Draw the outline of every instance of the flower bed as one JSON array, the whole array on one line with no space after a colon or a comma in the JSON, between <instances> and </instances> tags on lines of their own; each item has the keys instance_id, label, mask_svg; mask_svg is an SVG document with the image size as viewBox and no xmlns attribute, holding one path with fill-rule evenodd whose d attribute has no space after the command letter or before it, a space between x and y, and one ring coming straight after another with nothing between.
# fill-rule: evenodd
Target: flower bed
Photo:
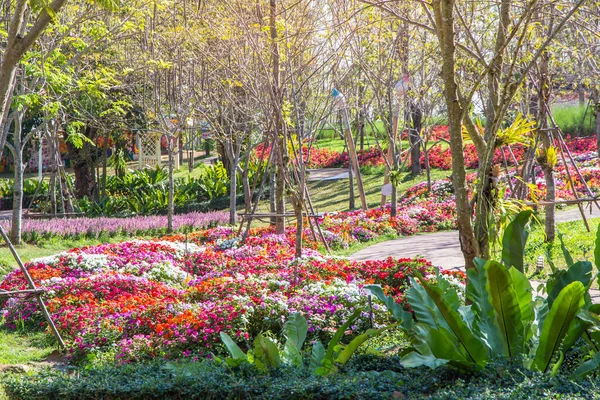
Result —
<instances>
[{"instance_id":1,"label":"flower bed","mask_svg":"<svg viewBox=\"0 0 600 400\"><path fill-rule=\"evenodd\" d=\"M323 258L315 250L308 248L302 261L293 261L293 231L279 237L268 228L255 229L245 245L231 238L231 229L218 227L191 235L191 242L185 244L183 236L173 236L161 241L134 241L76 249L29 263L28 268L35 282L45 289L48 307L59 329L66 339L71 356L78 359L89 353L107 352L122 362L158 357L199 357L219 350L219 332L226 332L240 341L248 340L264 330L278 335L287 315L298 310L308 318L311 338L327 339L355 309L367 306L367 297L361 287L367 283L379 283L401 303L410 276L417 270L426 275L434 272L431 263L421 259L410 259L357 262L344 259ZM23 324L45 325L32 299L13 299L5 301L3 311L6 325L12 327ZM17 270L6 276L0 287L4 290L26 288L26 283L21 272ZM387 313L374 304L373 311L377 325L389 322ZM366 313L347 333L360 332L367 328L368 319Z\"/></svg>"},{"instance_id":2,"label":"flower bed","mask_svg":"<svg viewBox=\"0 0 600 400\"><path fill-rule=\"evenodd\" d=\"M307 146L302 148L303 159L309 168L320 168L349 167L349 157L347 152L339 152L326 148L318 148L313 146L309 154ZM573 138L568 136L566 142L568 148L576 158L588 158L596 152L596 137ZM443 170L451 170L451 150L448 145L437 144L430 149L428 153L430 167ZM525 148L521 145L514 145L509 149L497 149L494 158L494 163L501 164L506 160L509 166L513 164L513 158L521 162L524 156ZM376 146L358 152L359 164L363 166L373 166L384 165L383 153ZM478 158L475 146L469 143L464 146L465 166L470 169L478 168ZM449 140L448 126L434 126L430 138L430 144L441 139ZM260 145L255 152L268 158L269 148L263 154L263 149ZM408 134L406 130L401 136L403 140L408 140ZM425 168L425 160L423 152L421 158L421 164Z\"/></svg>"},{"instance_id":3,"label":"flower bed","mask_svg":"<svg viewBox=\"0 0 600 400\"><path fill-rule=\"evenodd\" d=\"M141 235L166 233L167 216L138 216L127 218L113 218L107 217L89 218L85 217L68 219L23 219L22 224L23 241L35 243L40 238L48 238L56 236L68 238L78 238L82 237L97 238L105 234L110 236L123 235ZM190 229L201 229L227 223L229 219L229 213L222 211L202 213L195 212L173 216L173 226L175 230ZM5 220L0 222L6 231L10 230L10 221Z\"/></svg>"}]
</instances>

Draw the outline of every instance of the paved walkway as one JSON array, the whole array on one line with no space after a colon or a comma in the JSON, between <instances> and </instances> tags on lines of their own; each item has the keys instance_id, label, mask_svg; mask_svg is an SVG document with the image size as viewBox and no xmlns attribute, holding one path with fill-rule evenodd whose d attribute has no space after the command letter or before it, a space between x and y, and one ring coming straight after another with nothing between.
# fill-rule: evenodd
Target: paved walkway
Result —
<instances>
[{"instance_id":1,"label":"paved walkway","mask_svg":"<svg viewBox=\"0 0 600 400\"><path fill-rule=\"evenodd\" d=\"M348 257L358 261L367 260L385 259L391 256L397 258L411 258L420 256L430 261L435 265L447 269L457 269L464 270L464 259L460 247L457 231L445 231L433 233L402 237L388 241L379 243L359 251ZM574 208L566 211L559 211L556 215L556 222L564 222L580 220L581 216L578 209ZM600 302L600 291L592 289L591 294L595 302ZM588 208L585 217L599 217L600 213L597 209L593 210L593 214L590 216Z\"/></svg>"},{"instance_id":2,"label":"paved walkway","mask_svg":"<svg viewBox=\"0 0 600 400\"><path fill-rule=\"evenodd\" d=\"M308 175L308 181L316 181L333 180L348 179L348 168L324 168L322 169L307 169Z\"/></svg>"}]
</instances>

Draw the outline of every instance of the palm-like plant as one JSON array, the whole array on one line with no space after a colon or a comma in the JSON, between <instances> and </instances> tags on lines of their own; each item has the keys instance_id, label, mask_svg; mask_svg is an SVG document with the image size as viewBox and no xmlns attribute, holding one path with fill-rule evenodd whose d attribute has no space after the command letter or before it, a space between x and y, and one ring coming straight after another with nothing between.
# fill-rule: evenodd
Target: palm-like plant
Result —
<instances>
[{"instance_id":1,"label":"palm-like plant","mask_svg":"<svg viewBox=\"0 0 600 400\"><path fill-rule=\"evenodd\" d=\"M493 359L506 358L520 361L525 367L543 372L556 372L562 363L565 354L581 336L588 341L593 357L576 371L581 376L596 369L600 363L600 328L599 306L592 305L588 291L591 284L598 275L593 276L591 261L571 262L569 269L553 273L548 281L537 290L542 289L542 295L533 296L531 284L522 271L524 246L527 237L525 225L531 214L529 210L520 213L506 230L503 242L502 262L477 259L476 268L467 272L468 282L466 289L467 305L462 305L456 290L439 273L435 284L422 279L412 281L412 286L407 293L408 302L414 312L414 316L397 304L377 286L367 286L388 308L412 341L412 350L402 359L405 367L414 367L424 365L434 368L446 364L469 370L481 368ZM599 228L596 243L596 264L598 268L600 259L600 232Z\"/></svg>"}]
</instances>

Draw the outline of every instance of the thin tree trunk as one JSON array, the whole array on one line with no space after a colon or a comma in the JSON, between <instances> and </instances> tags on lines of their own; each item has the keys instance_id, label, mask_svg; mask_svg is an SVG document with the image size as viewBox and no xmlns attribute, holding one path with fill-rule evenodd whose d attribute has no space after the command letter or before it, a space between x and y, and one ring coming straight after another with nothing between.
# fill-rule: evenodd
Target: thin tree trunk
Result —
<instances>
[{"instance_id":1,"label":"thin tree trunk","mask_svg":"<svg viewBox=\"0 0 600 400\"><path fill-rule=\"evenodd\" d=\"M348 169L349 185L349 210L351 211L355 209L355 200L354 185L354 181L352 169L352 167L349 163Z\"/></svg>"},{"instance_id":2,"label":"thin tree trunk","mask_svg":"<svg viewBox=\"0 0 600 400\"><path fill-rule=\"evenodd\" d=\"M168 146L167 144L168 154L168 207L167 211L168 221L168 225L167 229L168 233L172 233L173 231L174 200L174 151L173 136L167 134Z\"/></svg>"},{"instance_id":3,"label":"thin tree trunk","mask_svg":"<svg viewBox=\"0 0 600 400\"><path fill-rule=\"evenodd\" d=\"M110 138L110 131L107 130L104 137L102 161L101 195L101 199L102 198L106 197L107 175L107 163L108 159L107 155L109 138Z\"/></svg>"},{"instance_id":4,"label":"thin tree trunk","mask_svg":"<svg viewBox=\"0 0 600 400\"><path fill-rule=\"evenodd\" d=\"M285 231L285 196L285 182L286 164L285 159L287 156L286 150L287 146L282 133L283 120L282 115L282 109L280 81L280 58L278 44L278 39L276 22L277 8L277 0L270 0L270 6L269 21L271 44L271 51L272 73L273 77L272 86L275 139L278 143L276 164L277 166L275 195L276 225L276 234L283 234Z\"/></svg>"},{"instance_id":5,"label":"thin tree trunk","mask_svg":"<svg viewBox=\"0 0 600 400\"><path fill-rule=\"evenodd\" d=\"M597 143L597 148L598 158L600 158L600 98L598 86L596 85L593 90L592 97L594 114L595 116L595 131Z\"/></svg>"},{"instance_id":6,"label":"thin tree trunk","mask_svg":"<svg viewBox=\"0 0 600 400\"><path fill-rule=\"evenodd\" d=\"M452 159L452 178L456 201L457 222L461 247L465 261L465 265L468 270L474 268L474 259L479 253L478 245L475 238L471 222L471 208L469 203L463 147L462 125L463 119L463 110L459 100L458 87L455 78L455 72L456 64L455 59L456 53L453 9L455 0L434 0L432 4L434 13L438 38L441 45L442 59L442 78L445 85L444 95L448 111L451 155Z\"/></svg>"},{"instance_id":7,"label":"thin tree trunk","mask_svg":"<svg viewBox=\"0 0 600 400\"><path fill-rule=\"evenodd\" d=\"M422 126L422 121L423 115L421 109L413 102L410 103L410 112L411 126L409 130L409 139L411 147L411 173L415 176L421 174L421 163L420 159L421 153L421 139L420 135Z\"/></svg>"},{"instance_id":8,"label":"thin tree trunk","mask_svg":"<svg viewBox=\"0 0 600 400\"><path fill-rule=\"evenodd\" d=\"M276 170L275 165L271 164L267 167L269 168L268 172L269 176L269 199L270 213L275 215L276 211L275 191L276 179ZM270 225L275 227L276 223L276 217L272 216L270 219Z\"/></svg>"},{"instance_id":9,"label":"thin tree trunk","mask_svg":"<svg viewBox=\"0 0 600 400\"><path fill-rule=\"evenodd\" d=\"M229 213L229 225L236 225L236 211L237 203L236 205L237 191L237 169L239 162L239 157L232 144L228 143L227 155L230 159L230 190Z\"/></svg>"},{"instance_id":10,"label":"thin tree trunk","mask_svg":"<svg viewBox=\"0 0 600 400\"><path fill-rule=\"evenodd\" d=\"M554 241L555 235L555 181L553 173L553 166L547 156L552 146L552 142L548 130L548 116L550 93L552 82L549 73L549 62L550 56L548 52L544 51L540 58L539 69L539 89L539 106L537 122L543 150L543 155L539 160L543 172L546 185L546 202L548 203L545 207L545 230L546 236L545 241L550 242ZM547 31L552 31L553 27L553 8L551 8L550 20L548 26Z\"/></svg>"},{"instance_id":11,"label":"thin tree trunk","mask_svg":"<svg viewBox=\"0 0 600 400\"><path fill-rule=\"evenodd\" d=\"M13 149L14 163L14 177L13 200L11 239L12 243L16 245L20 245L22 241L22 213L24 177L23 175L24 171L22 145L21 139L22 119L21 113L17 113L14 123L15 128L13 137L14 137Z\"/></svg>"},{"instance_id":12,"label":"thin tree trunk","mask_svg":"<svg viewBox=\"0 0 600 400\"><path fill-rule=\"evenodd\" d=\"M304 191L302 187L299 187L297 191L294 195L292 200L294 211L296 218L296 225L295 248L295 258L302 258L302 242L303 224L302 207L303 199L302 192Z\"/></svg>"}]
</instances>

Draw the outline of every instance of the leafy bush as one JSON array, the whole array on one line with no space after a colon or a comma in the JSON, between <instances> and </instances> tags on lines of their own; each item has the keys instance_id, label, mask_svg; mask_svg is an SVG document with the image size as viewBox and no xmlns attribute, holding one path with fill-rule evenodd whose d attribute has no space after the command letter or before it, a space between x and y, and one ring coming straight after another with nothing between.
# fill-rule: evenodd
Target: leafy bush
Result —
<instances>
[{"instance_id":1,"label":"leafy bush","mask_svg":"<svg viewBox=\"0 0 600 400\"><path fill-rule=\"evenodd\" d=\"M349 362L343 372L324 377L311 375L309 367L289 367L283 366L264 375L257 375L254 368L241 366L233 369L222 364L209 361L197 362L136 364L119 366L93 366L72 372L45 371L34 374L4 376L3 382L6 392L14 399L175 399L383 399L397 398L418 399L454 399L458 398L481 399L587 398L597 390L597 383L589 379L573 380L568 376L559 374L555 377L525 370L514 365L496 362L477 374L461 375L446 367L433 371L424 368L406 369L401 366L398 357L381 357L370 355L362 355Z\"/></svg>"},{"instance_id":2,"label":"leafy bush","mask_svg":"<svg viewBox=\"0 0 600 400\"><path fill-rule=\"evenodd\" d=\"M585 261L574 263L565 249L565 256L570 266L567 270L556 271L546 284L540 286L547 297L538 296L533 302L531 284L522 272L523 264L523 252L527 236L524 226L532 211L522 211L506 230L503 241L502 264L496 261L476 260L476 268L467 272L469 279L465 296L471 305L461 305L458 294L440 274L434 284L421 278L419 283L412 278L412 286L406 294L417 321L413 321L412 315L400 307L377 286L368 287L387 307L413 341L412 351L402 359L402 364L408 367L427 366L434 368L447 364L466 370L473 370L484 366L494 359L509 359L535 371L556 373L564 360L564 355L583 334L589 342L592 358L580 366L574 373L581 375L592 373L600 364L600 335L597 331L600 326L599 307L592 304L588 291L592 281L592 263ZM600 227L597 235L596 264L600 263Z\"/></svg>"}]
</instances>

